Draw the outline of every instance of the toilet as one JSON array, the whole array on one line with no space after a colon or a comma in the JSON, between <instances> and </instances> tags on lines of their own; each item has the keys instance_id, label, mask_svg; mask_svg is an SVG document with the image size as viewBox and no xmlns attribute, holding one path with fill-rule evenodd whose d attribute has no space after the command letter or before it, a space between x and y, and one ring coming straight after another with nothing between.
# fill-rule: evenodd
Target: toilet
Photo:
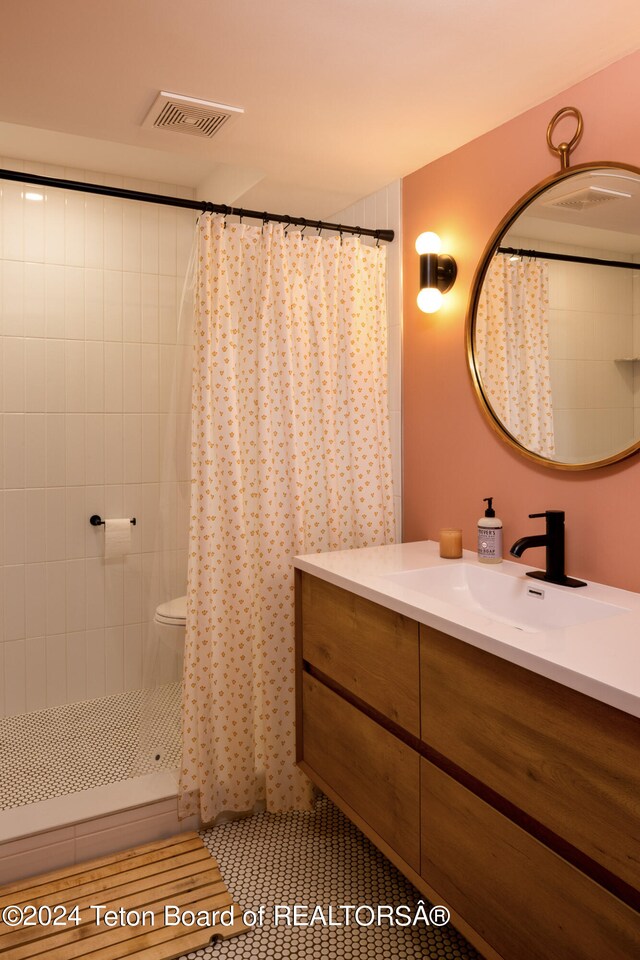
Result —
<instances>
[{"instance_id":1,"label":"toilet","mask_svg":"<svg viewBox=\"0 0 640 960\"><path fill-rule=\"evenodd\" d=\"M166 677L164 683L181 677L185 635L187 599L186 595L165 602L158 605L154 618L159 649L164 663Z\"/></svg>"}]
</instances>

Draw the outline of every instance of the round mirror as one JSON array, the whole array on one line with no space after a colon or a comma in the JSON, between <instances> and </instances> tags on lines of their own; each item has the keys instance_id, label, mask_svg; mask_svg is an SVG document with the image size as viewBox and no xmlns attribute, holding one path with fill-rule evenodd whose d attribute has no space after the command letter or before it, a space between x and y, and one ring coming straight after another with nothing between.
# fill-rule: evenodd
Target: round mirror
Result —
<instances>
[{"instance_id":1,"label":"round mirror","mask_svg":"<svg viewBox=\"0 0 640 960\"><path fill-rule=\"evenodd\" d=\"M467 323L467 352L471 373L482 408L502 437L526 456L556 469L575 470L602 466L633 454L640 446L640 169L625 164L578 165L537 185L507 214L488 244L474 280Z\"/></svg>"}]
</instances>

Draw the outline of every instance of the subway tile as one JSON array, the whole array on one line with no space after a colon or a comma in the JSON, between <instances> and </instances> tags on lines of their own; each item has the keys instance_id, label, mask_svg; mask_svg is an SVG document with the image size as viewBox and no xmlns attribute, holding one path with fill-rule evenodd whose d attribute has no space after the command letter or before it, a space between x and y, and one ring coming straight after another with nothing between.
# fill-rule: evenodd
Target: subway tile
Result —
<instances>
[{"instance_id":1,"label":"subway tile","mask_svg":"<svg viewBox=\"0 0 640 960\"><path fill-rule=\"evenodd\" d=\"M104 392L105 412L110 413L123 412L123 344L118 342L105 342L104 347L105 381Z\"/></svg>"},{"instance_id":2,"label":"subway tile","mask_svg":"<svg viewBox=\"0 0 640 960\"><path fill-rule=\"evenodd\" d=\"M160 497L161 485L157 483L145 483L140 488L142 494L135 505L136 515L138 519L140 552L148 552L153 551L161 544L162 529L160 523Z\"/></svg>"},{"instance_id":3,"label":"subway tile","mask_svg":"<svg viewBox=\"0 0 640 960\"><path fill-rule=\"evenodd\" d=\"M61 488L48 488L45 493L46 501L46 527L45 532L47 561L56 561L66 559L66 489Z\"/></svg>"},{"instance_id":4,"label":"subway tile","mask_svg":"<svg viewBox=\"0 0 640 960\"><path fill-rule=\"evenodd\" d=\"M4 691L5 711L7 716L19 715L26 712L26 683L27 679L26 670L25 645L24 639L4 641Z\"/></svg>"},{"instance_id":5,"label":"subway tile","mask_svg":"<svg viewBox=\"0 0 640 960\"><path fill-rule=\"evenodd\" d=\"M45 421L46 437L46 481L48 487L59 487L66 484L66 440L65 417L62 413L48 413Z\"/></svg>"},{"instance_id":6,"label":"subway tile","mask_svg":"<svg viewBox=\"0 0 640 960\"><path fill-rule=\"evenodd\" d=\"M43 264L27 262L24 266L24 330L25 336L34 337L43 337L45 333L45 268Z\"/></svg>"},{"instance_id":7,"label":"subway tile","mask_svg":"<svg viewBox=\"0 0 640 960\"><path fill-rule=\"evenodd\" d=\"M43 338L35 339L25 339L25 411L36 413L46 411L46 342Z\"/></svg>"},{"instance_id":8,"label":"subway tile","mask_svg":"<svg viewBox=\"0 0 640 960\"><path fill-rule=\"evenodd\" d=\"M86 409L85 402L85 344L83 340L66 340L65 345L65 408L67 412L77 412L84 413Z\"/></svg>"},{"instance_id":9,"label":"subway tile","mask_svg":"<svg viewBox=\"0 0 640 960\"><path fill-rule=\"evenodd\" d=\"M123 277L123 341L140 343L142 328L142 304L141 277L139 273L132 273L124 272Z\"/></svg>"},{"instance_id":10,"label":"subway tile","mask_svg":"<svg viewBox=\"0 0 640 960\"><path fill-rule=\"evenodd\" d=\"M123 418L124 424L124 448L123 479L125 483L140 483L142 478L142 414L125 414Z\"/></svg>"},{"instance_id":11,"label":"subway tile","mask_svg":"<svg viewBox=\"0 0 640 960\"><path fill-rule=\"evenodd\" d=\"M26 668L26 706L27 712L45 709L47 705L46 654L46 640L44 636L27 638L25 642Z\"/></svg>"},{"instance_id":12,"label":"subway tile","mask_svg":"<svg viewBox=\"0 0 640 960\"><path fill-rule=\"evenodd\" d=\"M101 269L104 263L104 199L98 196L86 195L85 200L85 248L84 255L86 267Z\"/></svg>"},{"instance_id":13,"label":"subway tile","mask_svg":"<svg viewBox=\"0 0 640 960\"><path fill-rule=\"evenodd\" d=\"M104 367L104 345L100 342L88 341L85 345L85 410L89 413L103 412L105 408Z\"/></svg>"},{"instance_id":14,"label":"subway tile","mask_svg":"<svg viewBox=\"0 0 640 960\"><path fill-rule=\"evenodd\" d=\"M25 634L27 638L43 638L46 632L46 563L27 563L25 567Z\"/></svg>"},{"instance_id":15,"label":"subway tile","mask_svg":"<svg viewBox=\"0 0 640 960\"><path fill-rule=\"evenodd\" d=\"M46 503L46 491L42 488L34 488L25 490L25 508L26 512L25 535L25 551L26 561L28 565L42 562L46 560L46 532L47 526Z\"/></svg>"},{"instance_id":16,"label":"subway tile","mask_svg":"<svg viewBox=\"0 0 640 960\"><path fill-rule=\"evenodd\" d=\"M154 274L143 274L141 280L141 340L145 343L157 344L159 335L159 291L158 276Z\"/></svg>"},{"instance_id":17,"label":"subway tile","mask_svg":"<svg viewBox=\"0 0 640 960\"><path fill-rule=\"evenodd\" d=\"M66 191L65 196L65 264L74 266L83 267L85 262L85 199L83 194Z\"/></svg>"},{"instance_id":18,"label":"subway tile","mask_svg":"<svg viewBox=\"0 0 640 960\"><path fill-rule=\"evenodd\" d=\"M85 478L88 485L100 484L104 479L105 461L104 457L105 451L105 431L103 414L87 414L85 418Z\"/></svg>"},{"instance_id":19,"label":"subway tile","mask_svg":"<svg viewBox=\"0 0 640 960\"><path fill-rule=\"evenodd\" d=\"M124 566L122 558L110 558L105 560L104 568L105 582L105 627L119 626L123 625L124 601L124 587L123 574Z\"/></svg>"},{"instance_id":20,"label":"subway tile","mask_svg":"<svg viewBox=\"0 0 640 960\"><path fill-rule=\"evenodd\" d=\"M2 257L5 259L22 261L24 257L24 202L22 198L23 188L19 183L5 181L2 185L2 217L5 228L2 233Z\"/></svg>"},{"instance_id":21,"label":"subway tile","mask_svg":"<svg viewBox=\"0 0 640 960\"><path fill-rule=\"evenodd\" d=\"M105 628L105 690L107 695L123 692L124 686L123 647L123 626L113 626Z\"/></svg>"},{"instance_id":22,"label":"subway tile","mask_svg":"<svg viewBox=\"0 0 640 960\"><path fill-rule=\"evenodd\" d=\"M85 335L87 340L103 341L104 337L104 274L101 269L85 268Z\"/></svg>"},{"instance_id":23,"label":"subway tile","mask_svg":"<svg viewBox=\"0 0 640 960\"><path fill-rule=\"evenodd\" d=\"M65 477L67 486L77 486L85 483L85 414L70 413L64 418L65 422Z\"/></svg>"},{"instance_id":24,"label":"subway tile","mask_svg":"<svg viewBox=\"0 0 640 960\"><path fill-rule=\"evenodd\" d=\"M176 208L165 207L159 211L158 254L158 268L160 274L175 276L177 268L177 215Z\"/></svg>"},{"instance_id":25,"label":"subway tile","mask_svg":"<svg viewBox=\"0 0 640 960\"><path fill-rule=\"evenodd\" d=\"M66 491L66 559L78 559L85 556L85 525L89 522L85 510L85 490L83 486L71 487L67 486Z\"/></svg>"},{"instance_id":26,"label":"subway tile","mask_svg":"<svg viewBox=\"0 0 640 960\"><path fill-rule=\"evenodd\" d=\"M142 409L142 387L141 366L142 358L141 345L137 343L124 343L123 348L123 408L126 413L139 413Z\"/></svg>"},{"instance_id":27,"label":"subway tile","mask_svg":"<svg viewBox=\"0 0 640 960\"><path fill-rule=\"evenodd\" d=\"M66 866L74 862L75 850L75 841L69 840L44 846L37 849L0 859L0 883L15 882L43 872L53 871Z\"/></svg>"},{"instance_id":28,"label":"subway tile","mask_svg":"<svg viewBox=\"0 0 640 960\"><path fill-rule=\"evenodd\" d=\"M137 203L123 204L123 252L122 257L124 270L139 273L141 268L141 204Z\"/></svg>"},{"instance_id":29,"label":"subway tile","mask_svg":"<svg viewBox=\"0 0 640 960\"><path fill-rule=\"evenodd\" d=\"M46 641L47 700L47 707L58 706L67 702L67 664L66 637L63 633L55 636L47 636Z\"/></svg>"},{"instance_id":30,"label":"subway tile","mask_svg":"<svg viewBox=\"0 0 640 960\"><path fill-rule=\"evenodd\" d=\"M159 301L158 305L159 315L159 342L166 344L176 344L177 336L178 314L178 303L176 289L176 278L172 276L161 276L159 278Z\"/></svg>"},{"instance_id":31,"label":"subway tile","mask_svg":"<svg viewBox=\"0 0 640 960\"><path fill-rule=\"evenodd\" d=\"M2 293L2 325L1 330L5 336L20 337L24 335L24 266L21 261L13 260L4 260L1 265L2 275L0 285Z\"/></svg>"},{"instance_id":32,"label":"subway tile","mask_svg":"<svg viewBox=\"0 0 640 960\"><path fill-rule=\"evenodd\" d=\"M137 623L142 620L142 571L141 554L129 555L124 557L124 614L123 618L125 624Z\"/></svg>"},{"instance_id":33,"label":"subway tile","mask_svg":"<svg viewBox=\"0 0 640 960\"><path fill-rule=\"evenodd\" d=\"M46 632L47 636L64 633L66 629L66 563L61 561L46 563Z\"/></svg>"},{"instance_id":34,"label":"subway tile","mask_svg":"<svg viewBox=\"0 0 640 960\"><path fill-rule=\"evenodd\" d=\"M83 340L85 336L85 324L84 315L85 305L84 272L82 267L65 266L65 339Z\"/></svg>"},{"instance_id":35,"label":"subway tile","mask_svg":"<svg viewBox=\"0 0 640 960\"><path fill-rule=\"evenodd\" d=\"M96 834L100 834L107 830L123 828L147 819L153 817L175 813L177 809L177 797L168 797L162 800L147 802L140 806L122 810L82 822L76 823L74 831L76 837L88 837Z\"/></svg>"},{"instance_id":36,"label":"subway tile","mask_svg":"<svg viewBox=\"0 0 640 960\"><path fill-rule=\"evenodd\" d=\"M70 634L85 630L86 623L86 576L84 559L67 560L66 569L66 629Z\"/></svg>"},{"instance_id":37,"label":"subway tile","mask_svg":"<svg viewBox=\"0 0 640 960\"><path fill-rule=\"evenodd\" d=\"M64 340L48 339L46 343L45 363L46 367L46 409L48 413L65 411L65 345Z\"/></svg>"},{"instance_id":38,"label":"subway tile","mask_svg":"<svg viewBox=\"0 0 640 960\"><path fill-rule=\"evenodd\" d=\"M63 339L65 335L65 268L60 264L46 264L45 269L45 328L47 337Z\"/></svg>"},{"instance_id":39,"label":"subway tile","mask_svg":"<svg viewBox=\"0 0 640 960\"><path fill-rule=\"evenodd\" d=\"M104 265L107 270L123 270L123 226L122 205L120 201L107 198L104 203Z\"/></svg>"},{"instance_id":40,"label":"subway tile","mask_svg":"<svg viewBox=\"0 0 640 960\"><path fill-rule=\"evenodd\" d=\"M153 817L149 817L127 826L122 826L84 837L77 837L75 843L76 855L79 861L108 855L128 847L142 844L167 837L182 830L181 825L176 813Z\"/></svg>"},{"instance_id":41,"label":"subway tile","mask_svg":"<svg viewBox=\"0 0 640 960\"><path fill-rule=\"evenodd\" d=\"M47 263L64 264L65 252L65 194L57 188L50 188L45 191L45 259Z\"/></svg>"},{"instance_id":42,"label":"subway tile","mask_svg":"<svg viewBox=\"0 0 640 960\"><path fill-rule=\"evenodd\" d=\"M123 337L123 273L111 270L105 270L104 279L104 333L105 341L112 341L121 342Z\"/></svg>"},{"instance_id":43,"label":"subway tile","mask_svg":"<svg viewBox=\"0 0 640 960\"><path fill-rule=\"evenodd\" d=\"M70 633L66 635L66 661L67 675L66 679L67 693L67 702L74 703L87 699L87 650L86 633L82 632Z\"/></svg>"},{"instance_id":44,"label":"subway tile","mask_svg":"<svg viewBox=\"0 0 640 960\"><path fill-rule=\"evenodd\" d=\"M86 631L87 651L87 698L92 699L105 695L105 641L104 628L92 629Z\"/></svg>"},{"instance_id":45,"label":"subway tile","mask_svg":"<svg viewBox=\"0 0 640 960\"><path fill-rule=\"evenodd\" d=\"M102 556L94 558L87 558L85 566L86 576L86 619L87 629L103 628L105 621L105 562Z\"/></svg>"},{"instance_id":46,"label":"subway tile","mask_svg":"<svg viewBox=\"0 0 640 960\"><path fill-rule=\"evenodd\" d=\"M158 273L159 261L159 244L158 227L159 217L158 208L148 205L141 210L142 244L142 271L146 273Z\"/></svg>"},{"instance_id":47,"label":"subway tile","mask_svg":"<svg viewBox=\"0 0 640 960\"><path fill-rule=\"evenodd\" d=\"M123 518L125 513L124 500L124 487L120 484L110 484L105 487L105 518Z\"/></svg>"},{"instance_id":48,"label":"subway tile","mask_svg":"<svg viewBox=\"0 0 640 960\"><path fill-rule=\"evenodd\" d=\"M25 412L25 363L24 340L20 337L3 337L3 364L2 387L4 408L4 413L17 412Z\"/></svg>"},{"instance_id":49,"label":"subway tile","mask_svg":"<svg viewBox=\"0 0 640 960\"><path fill-rule=\"evenodd\" d=\"M141 623L125 625L123 629L123 685L125 690L139 689L142 685L142 646Z\"/></svg>"},{"instance_id":50,"label":"subway tile","mask_svg":"<svg viewBox=\"0 0 640 960\"><path fill-rule=\"evenodd\" d=\"M76 829L72 826L54 829L29 834L25 836L20 836L15 840L0 842L0 860L5 857L26 853L44 846L74 838Z\"/></svg>"},{"instance_id":51,"label":"subway tile","mask_svg":"<svg viewBox=\"0 0 640 960\"><path fill-rule=\"evenodd\" d=\"M23 564L25 560L25 526L26 522L25 505L25 490L6 490L4 494L4 564Z\"/></svg>"},{"instance_id":52,"label":"subway tile","mask_svg":"<svg viewBox=\"0 0 640 960\"><path fill-rule=\"evenodd\" d=\"M24 639L25 633L25 571L24 564L13 566L5 565L3 571L4 607L4 636L5 642ZM5 658L5 667L7 662Z\"/></svg>"},{"instance_id":53,"label":"subway tile","mask_svg":"<svg viewBox=\"0 0 640 960\"><path fill-rule=\"evenodd\" d=\"M141 408L144 413L156 413L159 409L159 349L157 344L150 344L144 343L141 348Z\"/></svg>"},{"instance_id":54,"label":"subway tile","mask_svg":"<svg viewBox=\"0 0 640 960\"><path fill-rule=\"evenodd\" d=\"M176 274L181 283L186 276L190 264L192 260L192 252L194 248L196 218L192 211L176 211L176 257L177 263Z\"/></svg>"},{"instance_id":55,"label":"subway tile","mask_svg":"<svg viewBox=\"0 0 640 960\"><path fill-rule=\"evenodd\" d=\"M106 484L115 484L123 482L123 416L119 414L105 414L105 475L104 479Z\"/></svg>"},{"instance_id":56,"label":"subway tile","mask_svg":"<svg viewBox=\"0 0 640 960\"><path fill-rule=\"evenodd\" d=\"M105 517L105 487L101 484L88 486L85 489L85 515L88 519L95 514ZM85 554L87 558L103 556L104 550L103 530L101 526L95 527L87 522L85 529Z\"/></svg>"},{"instance_id":57,"label":"subway tile","mask_svg":"<svg viewBox=\"0 0 640 960\"><path fill-rule=\"evenodd\" d=\"M158 414L146 414L141 417L141 467L140 478L143 483L154 483L160 475L159 452L159 441L160 419Z\"/></svg>"},{"instance_id":58,"label":"subway tile","mask_svg":"<svg viewBox=\"0 0 640 960\"><path fill-rule=\"evenodd\" d=\"M4 414L3 445L2 443L3 456L0 465L2 469L1 478L5 489L25 487L25 418L23 414Z\"/></svg>"}]
</instances>

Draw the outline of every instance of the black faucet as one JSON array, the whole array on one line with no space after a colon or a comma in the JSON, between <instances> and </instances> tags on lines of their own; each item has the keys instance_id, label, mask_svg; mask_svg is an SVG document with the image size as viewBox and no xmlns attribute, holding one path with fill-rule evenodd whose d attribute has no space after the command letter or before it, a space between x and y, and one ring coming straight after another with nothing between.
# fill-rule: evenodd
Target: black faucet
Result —
<instances>
[{"instance_id":1,"label":"black faucet","mask_svg":"<svg viewBox=\"0 0 640 960\"><path fill-rule=\"evenodd\" d=\"M529 518L539 518L544 517L546 521L546 533L542 535L535 535L523 537L517 540L510 549L510 555L519 558L529 547L546 546L546 571L528 571L527 575L534 578L561 585L573 587L586 586L586 582L565 576L565 511L548 510L543 513L531 514Z\"/></svg>"}]
</instances>

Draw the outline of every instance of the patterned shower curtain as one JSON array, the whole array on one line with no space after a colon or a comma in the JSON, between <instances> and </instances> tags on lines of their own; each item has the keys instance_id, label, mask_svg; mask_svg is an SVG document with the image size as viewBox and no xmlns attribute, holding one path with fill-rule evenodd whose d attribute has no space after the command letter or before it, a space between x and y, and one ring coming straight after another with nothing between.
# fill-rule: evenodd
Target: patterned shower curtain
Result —
<instances>
[{"instance_id":1,"label":"patterned shower curtain","mask_svg":"<svg viewBox=\"0 0 640 960\"><path fill-rule=\"evenodd\" d=\"M509 254L495 254L487 272L478 305L475 332L476 355L484 392L494 411L511 435L530 451L552 459L555 451L549 354L549 321L548 264L544 261L522 259L511 260Z\"/></svg>"},{"instance_id":2,"label":"patterned shower curtain","mask_svg":"<svg viewBox=\"0 0 640 960\"><path fill-rule=\"evenodd\" d=\"M272 812L309 806L310 786L295 764L293 558L296 554L390 543L395 537L387 407L385 249L364 245L356 238L310 236L275 225L225 224L223 217L207 215L200 219L196 290L196 331L192 431L192 484L183 711L183 758L181 774L181 816L198 811L206 824L222 813L249 811L262 800Z\"/></svg>"}]
</instances>

